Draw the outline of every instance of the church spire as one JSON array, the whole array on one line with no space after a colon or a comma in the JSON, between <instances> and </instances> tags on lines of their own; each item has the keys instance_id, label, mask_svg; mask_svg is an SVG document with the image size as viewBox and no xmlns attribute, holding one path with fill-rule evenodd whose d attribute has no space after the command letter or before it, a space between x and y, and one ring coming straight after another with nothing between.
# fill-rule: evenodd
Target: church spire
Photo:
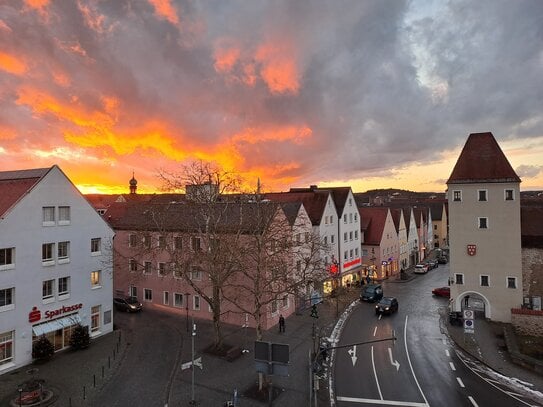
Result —
<instances>
[{"instance_id":1,"label":"church spire","mask_svg":"<svg viewBox=\"0 0 543 407\"><path fill-rule=\"evenodd\" d=\"M134 172L133 170L133 175L129 182L130 195L131 194L136 194L137 188L137 181L134 176Z\"/></svg>"}]
</instances>

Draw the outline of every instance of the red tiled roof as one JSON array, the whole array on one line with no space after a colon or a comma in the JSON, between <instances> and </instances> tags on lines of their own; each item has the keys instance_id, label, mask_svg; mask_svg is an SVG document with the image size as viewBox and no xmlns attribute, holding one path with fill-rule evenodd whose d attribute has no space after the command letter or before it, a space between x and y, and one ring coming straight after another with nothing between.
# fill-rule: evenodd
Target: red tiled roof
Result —
<instances>
[{"instance_id":1,"label":"red tiled roof","mask_svg":"<svg viewBox=\"0 0 543 407\"><path fill-rule=\"evenodd\" d=\"M15 171L10 171L0 172L0 217L3 217L7 211L11 208L35 186L51 168L43 168L41 169L35 169Z\"/></svg>"},{"instance_id":2,"label":"red tiled roof","mask_svg":"<svg viewBox=\"0 0 543 407\"><path fill-rule=\"evenodd\" d=\"M384 207L360 207L358 208L362 224L367 226L364 231L364 245L379 245L381 241L383 232L385 226L388 208Z\"/></svg>"},{"instance_id":3,"label":"red tiled roof","mask_svg":"<svg viewBox=\"0 0 543 407\"><path fill-rule=\"evenodd\" d=\"M521 182L520 178L516 174L491 132L484 133L474 133L470 134L452 172L446 184L495 182Z\"/></svg>"}]
</instances>

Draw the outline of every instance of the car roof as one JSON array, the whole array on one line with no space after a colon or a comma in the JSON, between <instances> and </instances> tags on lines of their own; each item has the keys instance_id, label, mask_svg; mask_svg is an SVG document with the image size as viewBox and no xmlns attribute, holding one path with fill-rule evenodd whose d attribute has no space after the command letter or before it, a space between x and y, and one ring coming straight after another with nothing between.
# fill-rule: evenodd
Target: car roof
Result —
<instances>
[{"instance_id":1,"label":"car roof","mask_svg":"<svg viewBox=\"0 0 543 407\"><path fill-rule=\"evenodd\" d=\"M396 297L382 297L381 301L391 301L396 300Z\"/></svg>"}]
</instances>

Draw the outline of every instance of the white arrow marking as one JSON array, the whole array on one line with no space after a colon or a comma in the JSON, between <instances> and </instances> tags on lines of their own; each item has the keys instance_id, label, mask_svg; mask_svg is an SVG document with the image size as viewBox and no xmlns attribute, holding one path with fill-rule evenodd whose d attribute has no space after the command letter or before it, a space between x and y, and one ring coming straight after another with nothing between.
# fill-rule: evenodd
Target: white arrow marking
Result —
<instances>
[{"instance_id":1,"label":"white arrow marking","mask_svg":"<svg viewBox=\"0 0 543 407\"><path fill-rule=\"evenodd\" d=\"M198 358L193 361L195 362L189 361L187 362L182 364L181 367L182 370L189 369L193 364L201 369L203 369L202 360L201 362L201 357Z\"/></svg>"},{"instance_id":2,"label":"white arrow marking","mask_svg":"<svg viewBox=\"0 0 543 407\"><path fill-rule=\"evenodd\" d=\"M352 359L353 368L355 365L357 360L356 351L356 345L354 345L353 348L348 350L348 352L351 356L351 361Z\"/></svg>"},{"instance_id":3,"label":"white arrow marking","mask_svg":"<svg viewBox=\"0 0 543 407\"><path fill-rule=\"evenodd\" d=\"M400 364L399 363L399 362L394 360L393 358L392 351L392 350L389 346L388 350L390 359L392 365L396 367L397 371L399 371Z\"/></svg>"}]
</instances>

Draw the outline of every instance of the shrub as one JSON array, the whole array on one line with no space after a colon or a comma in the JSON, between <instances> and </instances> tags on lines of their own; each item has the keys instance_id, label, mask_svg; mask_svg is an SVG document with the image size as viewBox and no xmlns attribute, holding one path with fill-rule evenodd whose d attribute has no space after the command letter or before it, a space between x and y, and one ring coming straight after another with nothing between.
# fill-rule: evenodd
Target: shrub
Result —
<instances>
[{"instance_id":1,"label":"shrub","mask_svg":"<svg viewBox=\"0 0 543 407\"><path fill-rule=\"evenodd\" d=\"M90 336L88 332L88 327L78 324L72 331L70 339L70 346L75 350L85 349L89 346L90 342Z\"/></svg>"},{"instance_id":2,"label":"shrub","mask_svg":"<svg viewBox=\"0 0 543 407\"><path fill-rule=\"evenodd\" d=\"M54 347L52 343L43 335L38 338L38 340L33 344L32 351L32 356L33 358L41 361L46 360L52 357L54 353Z\"/></svg>"}]
</instances>

